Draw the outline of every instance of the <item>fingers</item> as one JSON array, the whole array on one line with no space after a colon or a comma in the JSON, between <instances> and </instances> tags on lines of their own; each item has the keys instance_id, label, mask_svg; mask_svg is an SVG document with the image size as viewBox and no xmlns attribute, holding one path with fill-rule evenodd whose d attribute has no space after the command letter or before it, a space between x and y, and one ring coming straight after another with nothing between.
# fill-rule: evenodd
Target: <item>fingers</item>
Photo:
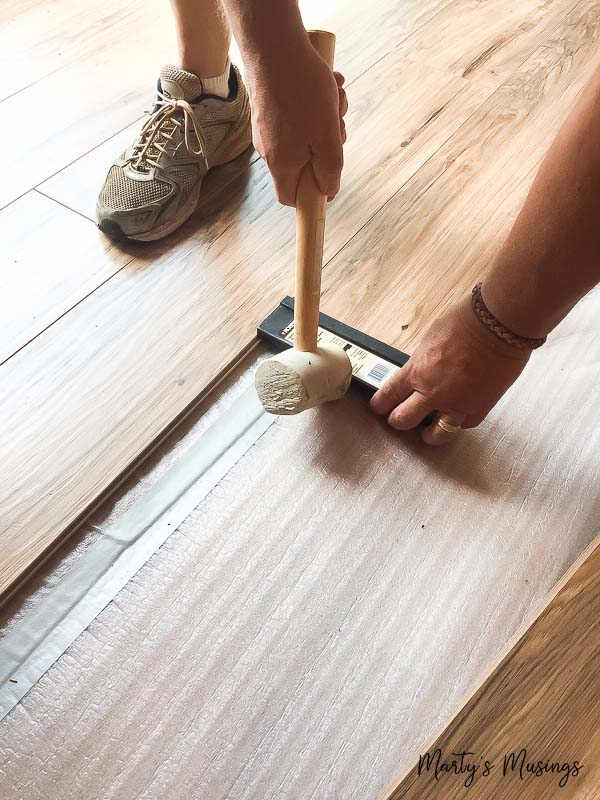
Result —
<instances>
[{"instance_id":1,"label":"fingers","mask_svg":"<svg viewBox=\"0 0 600 800\"><path fill-rule=\"evenodd\" d=\"M277 199L282 205L295 206L297 189L300 173L305 164L294 164L290 165L289 160L282 159L278 152L265 147L261 127L253 118L252 125L252 138L254 148L266 163L271 174ZM309 157L307 154L307 162Z\"/></svg>"},{"instance_id":2,"label":"fingers","mask_svg":"<svg viewBox=\"0 0 600 800\"><path fill-rule=\"evenodd\" d=\"M345 79L343 75L338 72L334 72L334 76L338 87L339 99L339 113L341 118L347 113L348 107L348 103L346 93L343 86Z\"/></svg>"},{"instance_id":3,"label":"fingers","mask_svg":"<svg viewBox=\"0 0 600 800\"><path fill-rule=\"evenodd\" d=\"M338 72L333 73L338 89L339 132L334 129L326 130L320 143L313 150L313 167L318 185L322 193L328 196L328 200L332 200L339 191L341 174L343 167L343 145L346 140L346 129L343 117L348 111L348 103L346 94L343 88L344 76Z\"/></svg>"},{"instance_id":4,"label":"fingers","mask_svg":"<svg viewBox=\"0 0 600 800\"><path fill-rule=\"evenodd\" d=\"M381 388L375 393L371 399L370 404L374 412L380 415L387 415L397 406L405 400L414 392L409 380L409 370L405 367L399 370L395 375L385 382Z\"/></svg>"},{"instance_id":5,"label":"fingers","mask_svg":"<svg viewBox=\"0 0 600 800\"><path fill-rule=\"evenodd\" d=\"M348 110L348 102L345 90L343 88L343 84L345 80L344 76L338 72L334 72L334 76L338 85L339 105L340 129L341 143L345 144L347 137L346 126L343 118L346 114ZM333 197L329 197L330 201Z\"/></svg>"},{"instance_id":6,"label":"fingers","mask_svg":"<svg viewBox=\"0 0 600 800\"><path fill-rule=\"evenodd\" d=\"M340 118L344 117L348 110L348 102L347 97L345 92L342 88L339 92L339 112Z\"/></svg>"},{"instance_id":7,"label":"fingers","mask_svg":"<svg viewBox=\"0 0 600 800\"><path fill-rule=\"evenodd\" d=\"M424 396L417 392L413 392L409 397L392 410L388 417L388 424L392 427L398 430L408 430L418 426L422 421L433 409L430 403Z\"/></svg>"},{"instance_id":8,"label":"fingers","mask_svg":"<svg viewBox=\"0 0 600 800\"><path fill-rule=\"evenodd\" d=\"M485 419L490 412L494 406L490 406L476 414L471 414L466 417L461 426L466 429L469 428L474 428L480 425Z\"/></svg>"},{"instance_id":9,"label":"fingers","mask_svg":"<svg viewBox=\"0 0 600 800\"><path fill-rule=\"evenodd\" d=\"M405 367L400 370L378 390L371 400L371 406L375 413L382 415L388 415L388 424L398 430L407 430L417 427L432 412L436 410L436 404L434 400L428 399L421 393L413 389L409 368ZM440 427L437 421L441 415L437 415L436 420L422 431L422 438L429 445L439 445L449 442L457 436L459 432L449 432ZM444 412L441 416L446 423L463 427L471 427L471 417L455 412ZM474 425L482 420L473 418Z\"/></svg>"},{"instance_id":10,"label":"fingers","mask_svg":"<svg viewBox=\"0 0 600 800\"><path fill-rule=\"evenodd\" d=\"M340 88L342 87L345 81L345 76L341 73L338 71L334 71L333 74L337 84Z\"/></svg>"},{"instance_id":11,"label":"fingers","mask_svg":"<svg viewBox=\"0 0 600 800\"><path fill-rule=\"evenodd\" d=\"M342 143L345 138L345 128L341 128L340 133L336 132L327 136L313 153L311 161L316 181L320 191L330 200L338 193L340 186L341 173L343 166L343 156ZM287 164L280 166L275 159L271 159L267 155L266 161L271 173L277 197L280 203L289 206L295 206L297 190L302 170L306 164L300 164L293 166ZM311 159L309 155L307 162Z\"/></svg>"},{"instance_id":12,"label":"fingers","mask_svg":"<svg viewBox=\"0 0 600 800\"><path fill-rule=\"evenodd\" d=\"M348 106L347 101L345 98L345 92L343 98L345 105L345 109L342 113L342 100L340 100L340 135L342 144L345 144L347 138L346 127L343 117L347 110Z\"/></svg>"},{"instance_id":13,"label":"fingers","mask_svg":"<svg viewBox=\"0 0 600 800\"><path fill-rule=\"evenodd\" d=\"M439 425L438 421L440 418L448 425L453 426L455 425L462 426L466 419L466 415L462 414L443 413L431 424L422 431L422 438L425 443L436 446L444 444L454 440L460 431L453 432L446 430Z\"/></svg>"}]
</instances>

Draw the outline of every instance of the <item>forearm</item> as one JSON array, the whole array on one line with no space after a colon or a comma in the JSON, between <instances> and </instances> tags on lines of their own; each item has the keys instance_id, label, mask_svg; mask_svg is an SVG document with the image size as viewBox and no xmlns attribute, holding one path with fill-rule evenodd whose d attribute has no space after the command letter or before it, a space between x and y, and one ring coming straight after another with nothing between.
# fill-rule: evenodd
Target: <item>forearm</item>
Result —
<instances>
[{"instance_id":1,"label":"forearm","mask_svg":"<svg viewBox=\"0 0 600 800\"><path fill-rule=\"evenodd\" d=\"M600 281L600 70L597 70L551 147L544 160L521 212L490 273L483 283L483 297L490 311L506 326L522 336L541 337L550 332L582 297Z\"/></svg>"},{"instance_id":2,"label":"forearm","mask_svg":"<svg viewBox=\"0 0 600 800\"><path fill-rule=\"evenodd\" d=\"M258 68L266 62L276 63L280 60L283 64L290 53L290 48L306 47L308 41L301 17L297 0L221 0L230 21L233 33L241 52L246 68L252 70Z\"/></svg>"}]
</instances>

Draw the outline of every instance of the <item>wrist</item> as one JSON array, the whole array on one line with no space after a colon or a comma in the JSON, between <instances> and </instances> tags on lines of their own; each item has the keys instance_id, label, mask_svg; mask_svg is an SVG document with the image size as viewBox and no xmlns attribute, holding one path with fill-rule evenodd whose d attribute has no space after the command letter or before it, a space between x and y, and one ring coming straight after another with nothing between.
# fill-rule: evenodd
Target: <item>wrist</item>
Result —
<instances>
[{"instance_id":1,"label":"wrist","mask_svg":"<svg viewBox=\"0 0 600 800\"><path fill-rule=\"evenodd\" d=\"M521 337L539 339L546 337L557 323L542 290L533 273L512 276L508 270L499 271L495 270L482 282L482 297L489 312L511 331Z\"/></svg>"},{"instance_id":2,"label":"wrist","mask_svg":"<svg viewBox=\"0 0 600 800\"><path fill-rule=\"evenodd\" d=\"M462 299L454 308L460 326L468 341L472 342L478 349L486 351L490 356L513 361L527 361L531 354L532 350L520 350L500 338L485 326L477 316L473 308L471 297L469 296Z\"/></svg>"},{"instance_id":3,"label":"wrist","mask_svg":"<svg viewBox=\"0 0 600 800\"><path fill-rule=\"evenodd\" d=\"M268 67L276 68L284 64L297 53L305 51L311 46L295 0L273 0L262 0L258 11L241 13L234 25L234 31L247 70L255 71Z\"/></svg>"},{"instance_id":4,"label":"wrist","mask_svg":"<svg viewBox=\"0 0 600 800\"><path fill-rule=\"evenodd\" d=\"M305 50L306 45L311 45L304 33L306 42L299 37L289 37L263 49L242 51L246 79L251 95L256 89L277 88L288 93L299 75L305 74L306 70L302 65L305 52L310 56L310 51Z\"/></svg>"},{"instance_id":5,"label":"wrist","mask_svg":"<svg viewBox=\"0 0 600 800\"><path fill-rule=\"evenodd\" d=\"M545 343L547 337L526 337L509 328L490 311L483 297L481 283L477 283L472 289L471 302L471 307L479 321L492 333L499 339L513 347L520 350L532 350L536 349Z\"/></svg>"}]
</instances>

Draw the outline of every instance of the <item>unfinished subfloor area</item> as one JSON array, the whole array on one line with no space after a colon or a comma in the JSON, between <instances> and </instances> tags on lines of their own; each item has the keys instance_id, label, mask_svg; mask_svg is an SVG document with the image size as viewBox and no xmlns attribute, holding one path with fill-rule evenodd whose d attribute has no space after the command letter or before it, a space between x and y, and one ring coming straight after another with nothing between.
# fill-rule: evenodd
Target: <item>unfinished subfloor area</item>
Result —
<instances>
[{"instance_id":1,"label":"unfinished subfloor area","mask_svg":"<svg viewBox=\"0 0 600 800\"><path fill-rule=\"evenodd\" d=\"M508 651L512 638L534 619L555 585L582 555L600 529L598 399L600 387L600 292L592 291L563 322L486 421L443 450L429 450L414 433L398 435L371 414L366 397L354 391L337 404L276 421L256 407L251 372L268 351L254 344L256 324L293 290L294 214L276 202L267 168L252 150L208 176L195 215L172 237L146 246L112 244L93 224L96 194L110 163L136 133L162 63L175 57L168 0L92 3L8 0L0 11L0 59L5 60L0 112L12 155L0 185L0 225L4 258L0 282L0 682L0 796L5 800L309 800L313 798L379 800L413 767L421 749L447 726ZM336 67L346 75L350 109L342 191L328 209L322 311L410 353L430 321L484 275L516 215L545 150L600 58L599 0L373 0L300 2L306 24L337 34ZM496 799L517 797L518 783L486 787ZM580 798L594 796L592 778L582 773ZM39 123L23 125L15 142L14 120L30 118L32 108Z\"/></svg>"}]
</instances>

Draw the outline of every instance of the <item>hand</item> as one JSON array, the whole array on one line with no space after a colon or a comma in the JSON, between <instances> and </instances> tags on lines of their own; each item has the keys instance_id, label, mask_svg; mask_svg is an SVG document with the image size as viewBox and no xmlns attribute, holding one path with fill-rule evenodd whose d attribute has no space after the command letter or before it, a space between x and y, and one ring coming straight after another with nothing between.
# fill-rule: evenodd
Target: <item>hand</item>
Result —
<instances>
[{"instance_id":1,"label":"hand","mask_svg":"<svg viewBox=\"0 0 600 800\"><path fill-rule=\"evenodd\" d=\"M285 205L294 206L300 174L306 164L311 161L320 190L331 200L339 190L343 159L343 144L346 138L344 119L348 105L343 85L344 77L339 73L333 73L307 40L306 46L301 46L288 53L284 63L264 61L248 67L248 80L252 111L253 142L256 149L266 162L272 175L278 200Z\"/></svg>"},{"instance_id":2,"label":"hand","mask_svg":"<svg viewBox=\"0 0 600 800\"><path fill-rule=\"evenodd\" d=\"M519 350L502 341L482 325L471 308L469 299L454 306L433 323L407 364L383 385L371 400L371 406L376 413L388 416L388 423L396 429L405 430L416 427L431 411L439 411L448 422L467 428L475 427L482 421L523 370L532 352ZM456 434L446 432L435 422L423 429L422 439L429 444L437 445L451 440Z\"/></svg>"}]
</instances>

